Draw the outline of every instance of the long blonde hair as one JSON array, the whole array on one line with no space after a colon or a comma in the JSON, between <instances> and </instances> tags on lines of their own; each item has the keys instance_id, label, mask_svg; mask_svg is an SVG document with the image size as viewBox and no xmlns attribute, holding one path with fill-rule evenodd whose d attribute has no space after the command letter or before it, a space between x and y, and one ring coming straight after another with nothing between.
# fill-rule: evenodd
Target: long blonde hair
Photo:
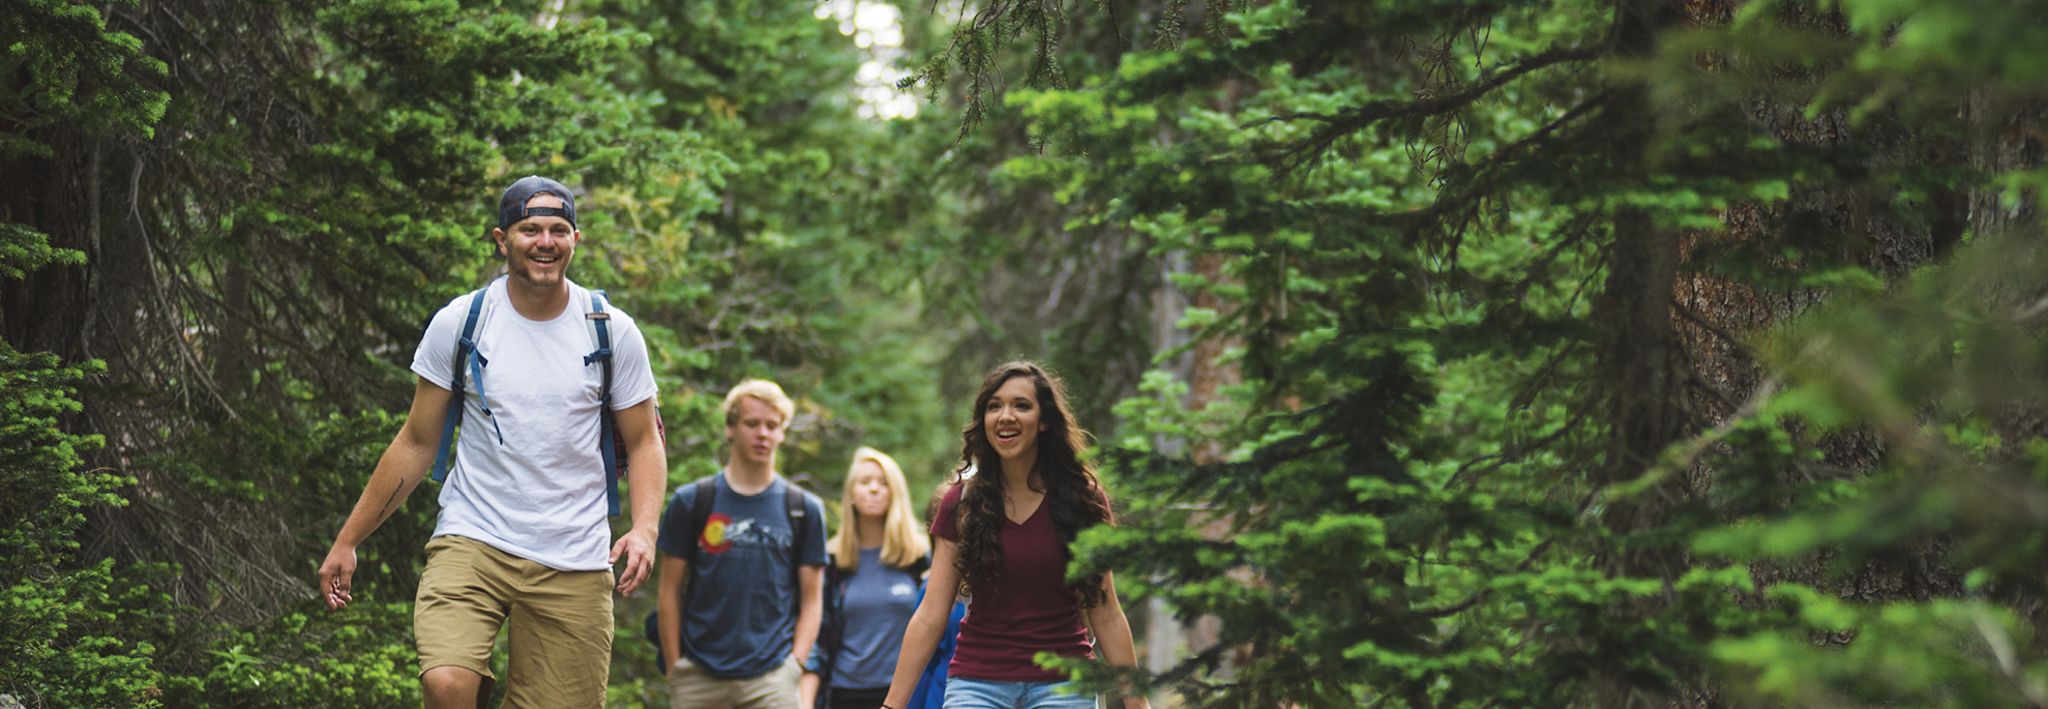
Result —
<instances>
[{"instance_id":1,"label":"long blonde hair","mask_svg":"<svg viewBox=\"0 0 2048 709\"><path fill-rule=\"evenodd\" d=\"M889 506L885 514L881 558L885 565L896 568L907 568L930 552L930 543L912 510L906 479L897 462L878 450L863 446L855 452L842 489L838 532L827 542L836 557L836 566L845 571L857 571L860 558L859 519L852 495L858 469L864 463L873 461L881 470L890 495Z\"/></svg>"}]
</instances>

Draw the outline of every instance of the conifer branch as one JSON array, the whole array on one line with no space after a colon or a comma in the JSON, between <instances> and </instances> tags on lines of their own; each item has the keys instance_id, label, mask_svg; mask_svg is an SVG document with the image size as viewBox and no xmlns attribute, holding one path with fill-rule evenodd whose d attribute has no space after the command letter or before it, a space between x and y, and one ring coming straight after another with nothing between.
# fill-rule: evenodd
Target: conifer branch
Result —
<instances>
[{"instance_id":1,"label":"conifer branch","mask_svg":"<svg viewBox=\"0 0 2048 709\"><path fill-rule=\"evenodd\" d=\"M1323 152L1339 140L1380 121L1395 118L1440 116L1460 111L1499 88L1534 71L1554 65L1597 58L1604 50L1590 47L1569 47L1548 50L1477 81L1461 91L1409 101L1374 101L1333 114L1306 112L1281 114L1245 125L1250 127L1269 122L1315 121L1324 124L1307 138L1280 144L1272 148L1273 158L1291 166L1302 164Z\"/></svg>"}]
</instances>

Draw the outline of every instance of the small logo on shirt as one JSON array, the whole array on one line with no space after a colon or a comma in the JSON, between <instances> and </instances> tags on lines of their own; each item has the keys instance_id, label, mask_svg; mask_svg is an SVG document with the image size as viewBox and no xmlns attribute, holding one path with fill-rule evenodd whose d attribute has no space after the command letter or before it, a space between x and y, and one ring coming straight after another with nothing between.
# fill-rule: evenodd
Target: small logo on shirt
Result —
<instances>
[{"instance_id":1,"label":"small logo on shirt","mask_svg":"<svg viewBox=\"0 0 2048 709\"><path fill-rule=\"evenodd\" d=\"M733 520L729 515L722 513L712 513L707 519L702 536L699 541L700 550L708 553L719 554L724 552L731 548L732 540L727 537L727 529Z\"/></svg>"},{"instance_id":2,"label":"small logo on shirt","mask_svg":"<svg viewBox=\"0 0 2048 709\"><path fill-rule=\"evenodd\" d=\"M906 597L914 595L915 589L911 583L900 582L890 587L890 592L892 596L901 597Z\"/></svg>"}]
</instances>

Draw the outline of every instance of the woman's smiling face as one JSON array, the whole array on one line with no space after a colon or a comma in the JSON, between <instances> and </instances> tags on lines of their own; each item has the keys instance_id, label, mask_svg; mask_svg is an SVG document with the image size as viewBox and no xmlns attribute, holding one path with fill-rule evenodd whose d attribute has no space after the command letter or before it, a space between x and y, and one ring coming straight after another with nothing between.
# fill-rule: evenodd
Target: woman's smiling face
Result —
<instances>
[{"instance_id":1,"label":"woman's smiling face","mask_svg":"<svg viewBox=\"0 0 2048 709\"><path fill-rule=\"evenodd\" d=\"M1002 459L1013 460L1035 451L1038 434L1045 428L1040 421L1040 407L1036 397L1036 388L1031 378L1026 376L1015 376L1002 383L992 396L982 414L984 431L990 444Z\"/></svg>"}]
</instances>

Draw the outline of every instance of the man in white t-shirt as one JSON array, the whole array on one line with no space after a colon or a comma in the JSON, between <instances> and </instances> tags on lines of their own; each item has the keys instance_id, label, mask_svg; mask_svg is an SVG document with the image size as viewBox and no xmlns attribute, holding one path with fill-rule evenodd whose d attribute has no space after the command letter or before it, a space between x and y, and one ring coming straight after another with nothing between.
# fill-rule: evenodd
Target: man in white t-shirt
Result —
<instances>
[{"instance_id":1,"label":"man in white t-shirt","mask_svg":"<svg viewBox=\"0 0 2048 709\"><path fill-rule=\"evenodd\" d=\"M533 176L516 181L501 197L495 239L508 274L477 294L461 296L436 313L411 364L418 380L407 421L383 455L320 569L320 588L330 609L347 605L357 546L401 505L434 464L457 376L456 348L474 296L485 298L474 337L478 364L465 372L461 435L454 446L455 463L439 495L441 510L416 598L414 625L426 706L471 708L490 695L492 647L501 627L509 626L507 707L599 707L604 703L613 625L611 592L630 593L650 576L666 472L654 398L656 390L643 337L629 315L606 307L612 350L612 407L624 449L632 528L613 543L607 517L608 480L600 452L602 365L585 360L593 349L588 292L565 277L579 240L573 192L554 180ZM614 583L611 568L622 560L625 567Z\"/></svg>"}]
</instances>

